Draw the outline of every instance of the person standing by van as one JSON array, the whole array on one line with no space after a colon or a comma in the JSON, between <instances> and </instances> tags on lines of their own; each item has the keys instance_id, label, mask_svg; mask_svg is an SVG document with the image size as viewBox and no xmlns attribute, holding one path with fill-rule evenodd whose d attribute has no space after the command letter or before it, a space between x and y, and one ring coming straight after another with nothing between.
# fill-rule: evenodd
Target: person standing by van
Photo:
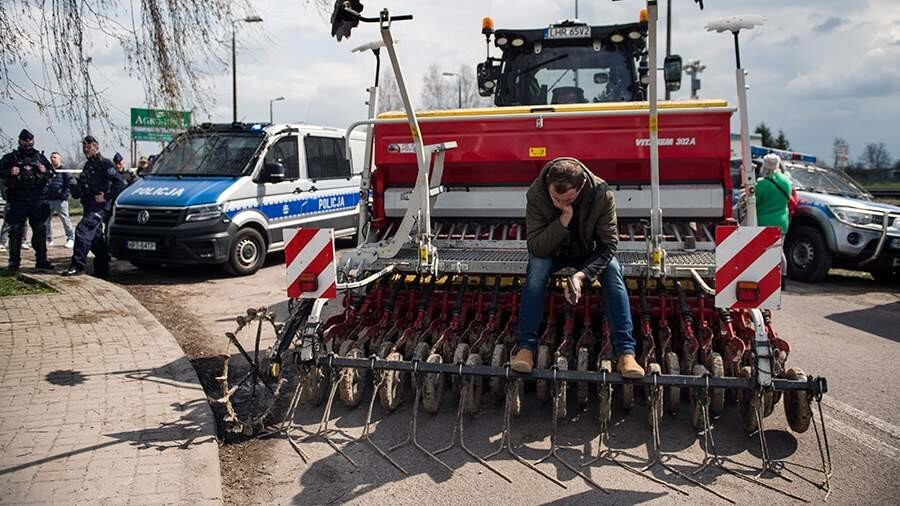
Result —
<instances>
[{"instance_id":1,"label":"person standing by van","mask_svg":"<svg viewBox=\"0 0 900 506\"><path fill-rule=\"evenodd\" d=\"M785 174L779 170L781 159L777 154L769 153L763 159L760 175L756 185L756 199L757 221L758 226L776 226L781 229L783 238L787 235L790 217L789 204L791 200L792 190L791 182ZM787 274L787 265L786 256L782 252L782 287L784 287Z\"/></svg>"},{"instance_id":2,"label":"person standing by van","mask_svg":"<svg viewBox=\"0 0 900 506\"><path fill-rule=\"evenodd\" d=\"M50 180L45 197L50 207L51 214L46 223L46 236L48 245L52 244L53 238L52 229L53 213L58 214L63 226L66 237L65 247L71 249L74 245L74 228L71 223L69 215L69 203L71 179L68 173L62 172L63 168L61 164L61 155L57 152L51 153L50 162L55 172L53 179Z\"/></svg>"},{"instance_id":3,"label":"person standing by van","mask_svg":"<svg viewBox=\"0 0 900 506\"><path fill-rule=\"evenodd\" d=\"M113 202L125 185L124 181L111 160L104 158L100 153L98 142L93 136L88 135L83 140L83 152L87 160L82 171L72 189L74 197L80 198L83 208L83 217L76 228L74 249L69 268L62 272L61 276L73 276L83 274L88 252L93 252L95 256L94 265L94 276L104 278L109 276L109 264L110 258L104 230L110 216Z\"/></svg>"}]
</instances>

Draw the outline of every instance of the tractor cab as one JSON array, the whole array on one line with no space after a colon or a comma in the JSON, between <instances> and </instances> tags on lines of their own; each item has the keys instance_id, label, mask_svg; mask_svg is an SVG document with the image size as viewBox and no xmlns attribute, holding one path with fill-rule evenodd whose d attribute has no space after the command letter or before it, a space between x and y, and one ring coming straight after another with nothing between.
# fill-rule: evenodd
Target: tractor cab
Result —
<instances>
[{"instance_id":1,"label":"tractor cab","mask_svg":"<svg viewBox=\"0 0 900 506\"><path fill-rule=\"evenodd\" d=\"M604 26L591 26L576 20L566 20L543 29L493 30L493 20L485 17L482 32L485 36L488 49L487 59L476 67L480 96L494 95L496 106L534 106L581 103L601 103L645 100L649 69L646 46L647 22ZM666 58L665 70L667 86L672 91L681 88L681 58L674 55ZM491 37L495 46L503 53L499 58L490 55Z\"/></svg>"}]
</instances>

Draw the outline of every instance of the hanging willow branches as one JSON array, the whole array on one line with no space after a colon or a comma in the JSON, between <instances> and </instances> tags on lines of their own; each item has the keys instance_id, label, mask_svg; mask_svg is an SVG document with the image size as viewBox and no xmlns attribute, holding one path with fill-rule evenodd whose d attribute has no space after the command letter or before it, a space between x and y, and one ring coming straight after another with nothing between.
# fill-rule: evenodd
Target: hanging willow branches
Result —
<instances>
[{"instance_id":1,"label":"hanging willow branches","mask_svg":"<svg viewBox=\"0 0 900 506\"><path fill-rule=\"evenodd\" d=\"M252 14L247 0L0 0L0 101L17 112L30 103L52 124L62 121L77 127L85 124L85 101L90 100L90 116L98 119L99 129L109 129L109 104L91 80L89 59L93 48L116 44L124 50L123 68L131 76L140 78L148 105L170 108L205 109L209 105L208 92L202 80L206 72L220 72L229 66L222 42L230 37L233 21ZM326 0L306 0L322 12L330 7Z\"/></svg>"}]
</instances>

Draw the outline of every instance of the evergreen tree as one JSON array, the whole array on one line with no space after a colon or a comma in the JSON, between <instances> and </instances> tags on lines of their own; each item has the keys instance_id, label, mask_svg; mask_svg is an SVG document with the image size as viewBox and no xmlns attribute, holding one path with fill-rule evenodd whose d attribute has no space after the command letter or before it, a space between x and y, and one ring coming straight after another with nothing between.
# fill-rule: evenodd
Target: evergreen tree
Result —
<instances>
[{"instance_id":1,"label":"evergreen tree","mask_svg":"<svg viewBox=\"0 0 900 506\"><path fill-rule=\"evenodd\" d=\"M770 129L764 122L759 124L753 132L762 136L762 145L765 147L774 147L774 140Z\"/></svg>"},{"instance_id":2,"label":"evergreen tree","mask_svg":"<svg viewBox=\"0 0 900 506\"><path fill-rule=\"evenodd\" d=\"M773 147L784 150L790 150L790 143L786 137L783 131L779 129L779 132L777 137L774 141Z\"/></svg>"}]
</instances>

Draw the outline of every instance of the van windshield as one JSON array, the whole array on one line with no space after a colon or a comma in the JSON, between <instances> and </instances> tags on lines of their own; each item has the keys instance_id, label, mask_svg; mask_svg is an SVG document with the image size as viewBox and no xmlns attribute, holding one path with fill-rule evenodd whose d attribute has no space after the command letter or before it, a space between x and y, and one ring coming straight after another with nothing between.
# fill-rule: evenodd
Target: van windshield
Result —
<instances>
[{"instance_id":1,"label":"van windshield","mask_svg":"<svg viewBox=\"0 0 900 506\"><path fill-rule=\"evenodd\" d=\"M234 177L243 175L247 169L248 164L259 149L264 139L262 135L225 133L205 133L185 134L174 139L155 162L152 174L163 176L219 176Z\"/></svg>"}]
</instances>

